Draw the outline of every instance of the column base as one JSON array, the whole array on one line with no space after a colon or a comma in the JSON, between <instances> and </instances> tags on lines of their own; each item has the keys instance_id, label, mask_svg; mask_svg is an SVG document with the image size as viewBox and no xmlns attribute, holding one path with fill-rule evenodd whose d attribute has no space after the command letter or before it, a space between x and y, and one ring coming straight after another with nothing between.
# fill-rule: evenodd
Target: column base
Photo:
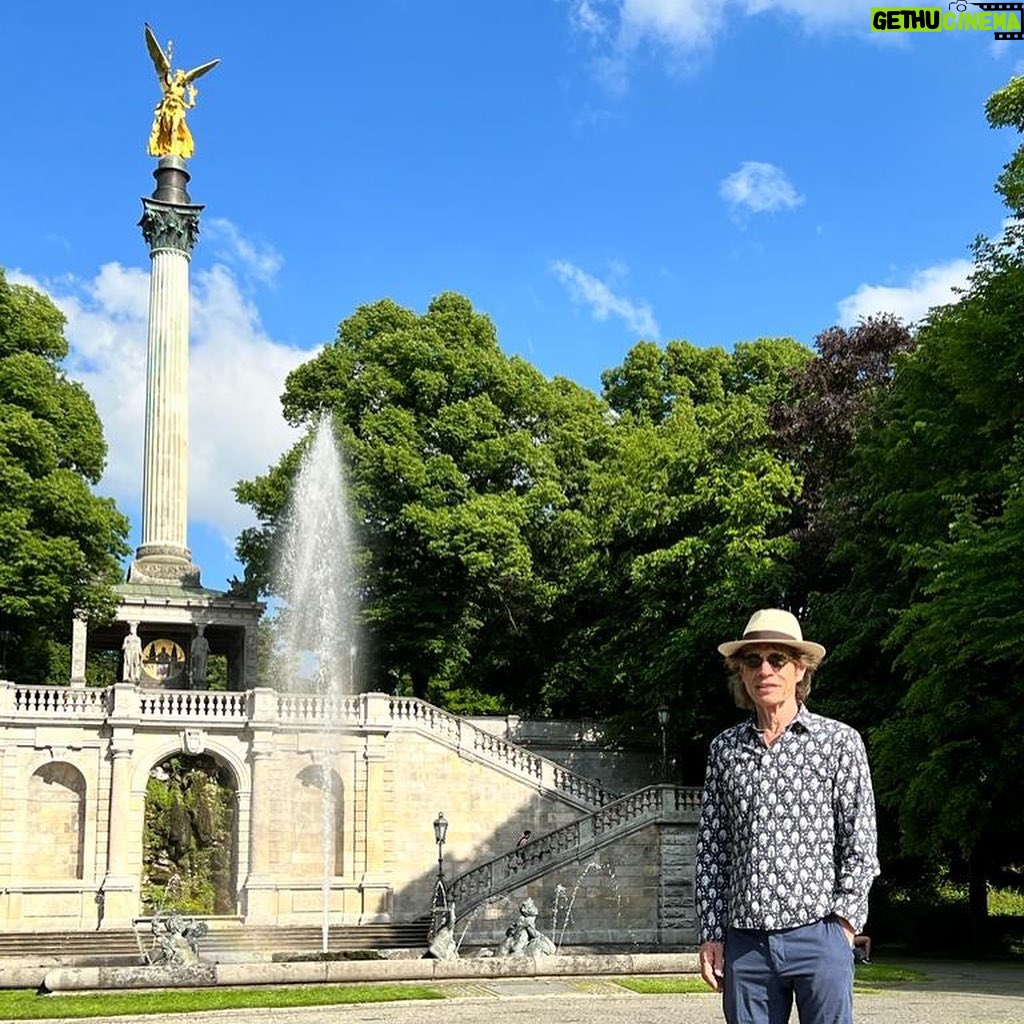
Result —
<instances>
[{"instance_id":1,"label":"column base","mask_svg":"<svg viewBox=\"0 0 1024 1024\"><path fill-rule=\"evenodd\" d=\"M245 925L278 925L278 895L276 883L250 876L244 887L242 895L242 909Z\"/></svg>"},{"instance_id":2,"label":"column base","mask_svg":"<svg viewBox=\"0 0 1024 1024\"><path fill-rule=\"evenodd\" d=\"M135 879L107 876L102 886L102 912L100 922L100 929L122 929L132 927L132 921L139 913L139 900Z\"/></svg>"},{"instance_id":3,"label":"column base","mask_svg":"<svg viewBox=\"0 0 1024 1024\"><path fill-rule=\"evenodd\" d=\"M165 584L192 587L200 587L200 568L192 563L189 549L168 545L151 544L139 547L128 573L128 582L136 584Z\"/></svg>"}]
</instances>

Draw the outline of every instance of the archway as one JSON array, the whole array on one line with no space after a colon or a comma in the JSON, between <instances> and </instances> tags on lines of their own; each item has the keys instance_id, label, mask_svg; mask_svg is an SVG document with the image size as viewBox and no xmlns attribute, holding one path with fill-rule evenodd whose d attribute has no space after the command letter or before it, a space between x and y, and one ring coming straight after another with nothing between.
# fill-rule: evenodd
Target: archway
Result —
<instances>
[{"instance_id":1,"label":"archway","mask_svg":"<svg viewBox=\"0 0 1024 1024\"><path fill-rule=\"evenodd\" d=\"M158 763L150 772L146 792L141 898L143 914L172 909L193 914L220 915L237 913L237 875L235 831L236 783L231 771L212 755L175 754Z\"/></svg>"}]
</instances>

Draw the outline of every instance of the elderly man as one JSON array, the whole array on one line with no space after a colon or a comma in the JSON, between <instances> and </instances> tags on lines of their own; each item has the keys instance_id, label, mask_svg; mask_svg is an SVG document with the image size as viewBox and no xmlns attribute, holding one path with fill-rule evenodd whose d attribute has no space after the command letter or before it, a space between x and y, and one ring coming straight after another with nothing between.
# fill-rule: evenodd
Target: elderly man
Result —
<instances>
[{"instance_id":1,"label":"elderly man","mask_svg":"<svg viewBox=\"0 0 1024 1024\"><path fill-rule=\"evenodd\" d=\"M785 1024L795 995L801 1024L852 1024L853 939L865 924L869 889L878 871L874 801L864 746L858 733L845 724L814 714L805 707L813 673L825 655L824 646L803 639L799 622L790 612L767 608L752 615L741 638L718 646L731 673L730 685L737 705L753 714L716 737L710 747L697 849L696 894L700 934L700 965L705 982L723 994L724 1015L729 1024Z\"/></svg>"}]
</instances>

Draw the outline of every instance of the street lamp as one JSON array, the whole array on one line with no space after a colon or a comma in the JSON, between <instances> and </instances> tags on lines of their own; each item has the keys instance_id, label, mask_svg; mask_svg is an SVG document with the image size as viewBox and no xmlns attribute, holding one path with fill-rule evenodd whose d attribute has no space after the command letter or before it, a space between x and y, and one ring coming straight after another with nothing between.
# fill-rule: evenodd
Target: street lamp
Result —
<instances>
[{"instance_id":1,"label":"street lamp","mask_svg":"<svg viewBox=\"0 0 1024 1024\"><path fill-rule=\"evenodd\" d=\"M656 709L657 719L660 727L661 735L661 782L666 782L668 778L667 735L667 727L670 716L670 708L666 703L662 702Z\"/></svg>"},{"instance_id":2,"label":"street lamp","mask_svg":"<svg viewBox=\"0 0 1024 1024\"><path fill-rule=\"evenodd\" d=\"M438 878L443 880L443 848L446 838L448 827L448 823L444 816L443 812L439 812L438 817L434 820L433 825L435 840L438 850Z\"/></svg>"},{"instance_id":3,"label":"street lamp","mask_svg":"<svg viewBox=\"0 0 1024 1024\"><path fill-rule=\"evenodd\" d=\"M434 836L438 852L438 869L431 909L431 921L428 938L433 939L448 917L448 895L443 872L443 850L448 828L448 823L442 811L433 822Z\"/></svg>"}]
</instances>

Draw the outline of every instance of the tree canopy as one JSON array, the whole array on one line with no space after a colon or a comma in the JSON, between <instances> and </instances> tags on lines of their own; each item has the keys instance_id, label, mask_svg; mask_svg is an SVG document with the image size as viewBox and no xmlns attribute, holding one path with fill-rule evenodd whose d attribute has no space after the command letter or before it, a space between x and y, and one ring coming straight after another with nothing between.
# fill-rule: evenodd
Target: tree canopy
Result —
<instances>
[{"instance_id":1,"label":"tree canopy","mask_svg":"<svg viewBox=\"0 0 1024 1024\"><path fill-rule=\"evenodd\" d=\"M106 453L101 424L87 392L63 373L61 363L67 354L63 316L47 297L26 286L9 283L0 269L0 490L5 499L0 510L0 615L9 634L6 669L17 678L28 680L46 677L48 666L47 641L66 638L75 611L97 621L112 613L115 599L110 586L121 578L119 559L126 554L127 521L110 500L96 496L91 488L102 475Z\"/></svg>"},{"instance_id":2,"label":"tree canopy","mask_svg":"<svg viewBox=\"0 0 1024 1024\"><path fill-rule=\"evenodd\" d=\"M598 399L567 380L548 381L528 363L500 352L492 323L460 295L439 295L422 317L387 300L363 307L341 324L335 342L289 376L283 398L290 423L311 423L323 408L331 409L350 468L353 509L363 539L362 582L366 620L373 642L379 685L407 684L419 695L431 694L455 707L479 694L513 693L518 702L530 704L529 685L541 653L536 650L557 595L588 533L578 507L592 461L600 456L609 426ZM238 497L254 506L263 525L244 534L239 543L250 586L269 587L269 552L299 454L296 449L262 478L238 486Z\"/></svg>"},{"instance_id":3,"label":"tree canopy","mask_svg":"<svg viewBox=\"0 0 1024 1024\"><path fill-rule=\"evenodd\" d=\"M532 711L642 718L662 699L678 702L682 736L701 718L722 719L702 696L722 681L708 634L733 624L754 601L778 600L785 590L790 501L800 483L784 458L774 452L767 411L790 388L790 375L811 353L789 339L764 339L725 350L702 350L685 342L639 343L605 379L604 399L563 379L548 380L529 364L501 352L492 324L462 297L448 293L435 299L422 317L387 300L361 308L341 324L335 342L289 377L283 401L290 422L310 424L325 407L331 409L350 468L353 512L362 533L361 579L366 619L374 640L378 685L407 687L453 708ZM262 523L239 540L250 588L270 587L269 555L302 444L263 477L239 485L237 495L255 509ZM700 679L684 684L697 663Z\"/></svg>"}]
</instances>

